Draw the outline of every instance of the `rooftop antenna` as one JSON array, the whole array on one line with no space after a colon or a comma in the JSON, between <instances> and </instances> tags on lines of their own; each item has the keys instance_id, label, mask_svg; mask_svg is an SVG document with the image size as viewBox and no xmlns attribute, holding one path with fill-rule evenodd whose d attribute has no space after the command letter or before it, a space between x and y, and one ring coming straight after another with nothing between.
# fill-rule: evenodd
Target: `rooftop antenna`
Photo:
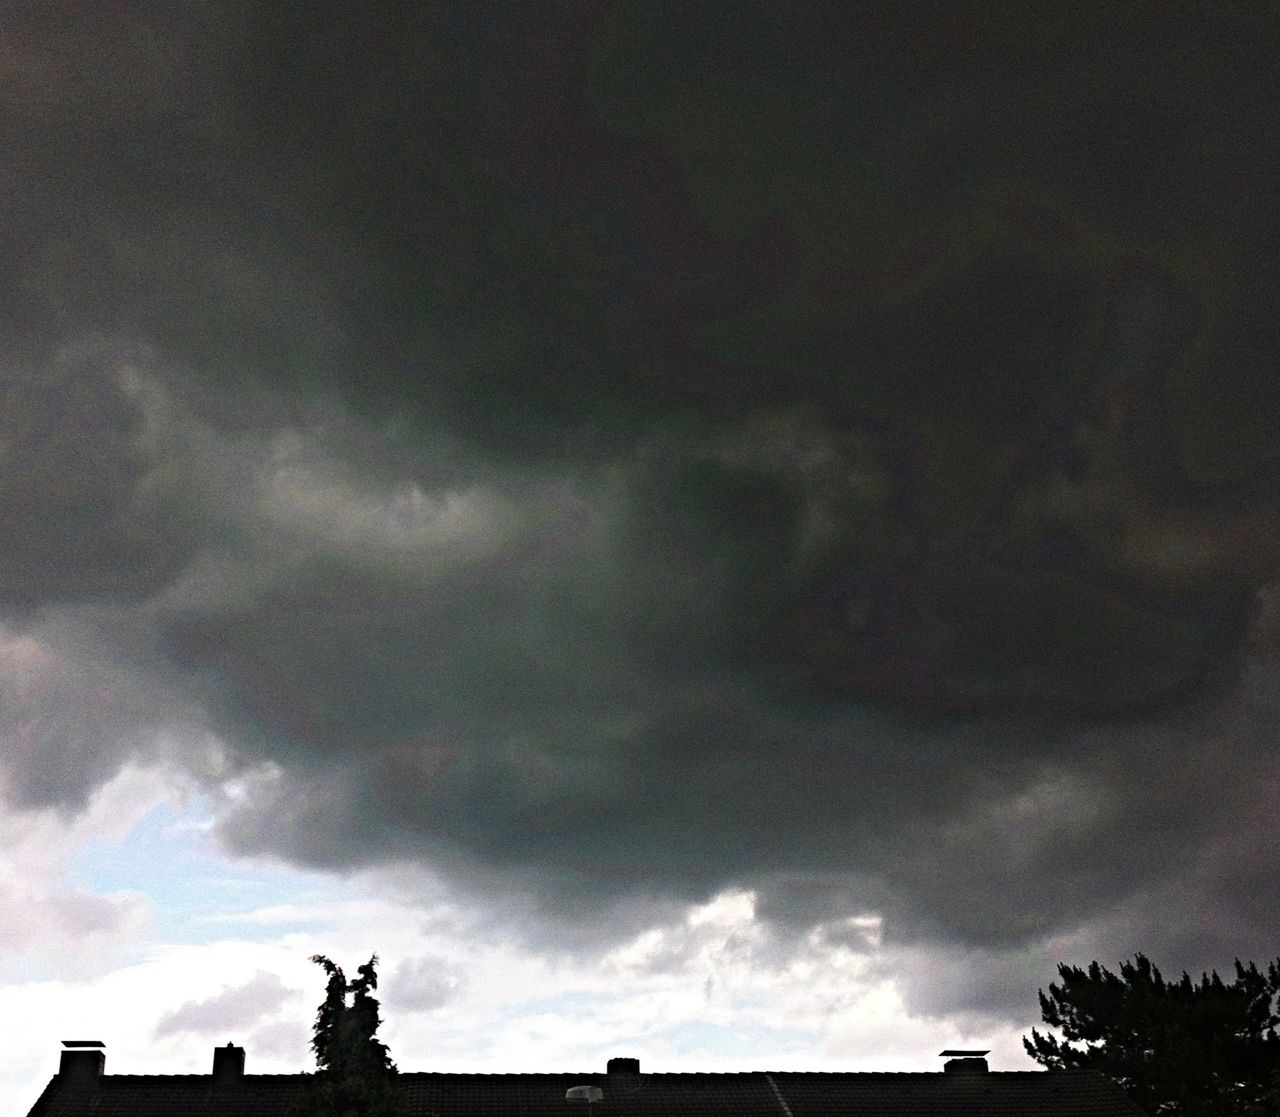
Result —
<instances>
[{"instance_id":1,"label":"rooftop antenna","mask_svg":"<svg viewBox=\"0 0 1280 1117\"><path fill-rule=\"evenodd\" d=\"M589 1106L603 1099L603 1091L599 1086L591 1085L581 1085L568 1088L565 1097L566 1102L577 1101L586 1101Z\"/></svg>"}]
</instances>

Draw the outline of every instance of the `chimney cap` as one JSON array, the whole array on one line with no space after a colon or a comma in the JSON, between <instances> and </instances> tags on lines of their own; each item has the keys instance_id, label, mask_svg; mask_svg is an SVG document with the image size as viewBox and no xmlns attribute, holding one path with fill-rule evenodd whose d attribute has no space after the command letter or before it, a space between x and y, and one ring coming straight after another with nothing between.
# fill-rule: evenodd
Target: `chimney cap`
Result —
<instances>
[{"instance_id":1,"label":"chimney cap","mask_svg":"<svg viewBox=\"0 0 1280 1117\"><path fill-rule=\"evenodd\" d=\"M64 1047L71 1048L105 1048L105 1044L101 1041L97 1040L64 1040L60 1041Z\"/></svg>"},{"instance_id":2,"label":"chimney cap","mask_svg":"<svg viewBox=\"0 0 1280 1117\"><path fill-rule=\"evenodd\" d=\"M987 1055L990 1049L982 1050L969 1050L947 1049L940 1052L940 1056L969 1057L981 1057Z\"/></svg>"}]
</instances>

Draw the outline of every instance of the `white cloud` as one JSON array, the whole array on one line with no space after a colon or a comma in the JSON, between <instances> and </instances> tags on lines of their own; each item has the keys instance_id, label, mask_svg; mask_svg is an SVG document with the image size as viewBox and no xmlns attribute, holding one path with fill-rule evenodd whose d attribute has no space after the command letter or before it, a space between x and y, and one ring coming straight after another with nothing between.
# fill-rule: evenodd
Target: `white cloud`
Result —
<instances>
[{"instance_id":1,"label":"white cloud","mask_svg":"<svg viewBox=\"0 0 1280 1117\"><path fill-rule=\"evenodd\" d=\"M147 895L133 889L98 892L69 878L70 864L77 852L94 845L108 848L121 842L135 823L170 793L155 773L129 767L100 789L80 814L69 817L53 808L19 810L0 807L0 941L5 945L0 960L0 975L37 972L57 977L85 977L118 960L142 940L152 923L152 905Z\"/></svg>"},{"instance_id":2,"label":"white cloud","mask_svg":"<svg viewBox=\"0 0 1280 1117\"><path fill-rule=\"evenodd\" d=\"M152 907L146 896L124 890L100 896L83 890L63 888L57 892L6 890L0 894L0 938L5 944L4 967L6 971L31 966L46 972L84 976L127 951L151 926Z\"/></svg>"}]
</instances>

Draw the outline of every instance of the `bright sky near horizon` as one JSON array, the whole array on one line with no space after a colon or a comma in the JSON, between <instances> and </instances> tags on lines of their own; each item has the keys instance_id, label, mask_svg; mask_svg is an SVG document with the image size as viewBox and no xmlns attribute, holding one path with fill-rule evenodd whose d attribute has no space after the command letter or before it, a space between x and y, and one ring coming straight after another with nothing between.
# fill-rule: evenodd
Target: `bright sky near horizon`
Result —
<instances>
[{"instance_id":1,"label":"bright sky near horizon","mask_svg":"<svg viewBox=\"0 0 1280 1117\"><path fill-rule=\"evenodd\" d=\"M1280 914L1280 450L1279 104L1269 15L1075 0L1011 19L1004 4L595 4L56 0L0 15L0 1019L0 1111L23 1112L55 1067L59 1039L103 1039L109 1072L206 1071L213 1044L245 1043L250 1071L304 1070L323 952L349 969L379 953L386 1041L404 1069L589 1070L627 1054L653 1069L932 1069L943 1047L991 1047L994 1068L1029 1067L1019 1043L1059 962L1118 964L1140 950L1173 974L1275 957Z\"/></svg>"},{"instance_id":2,"label":"bright sky near horizon","mask_svg":"<svg viewBox=\"0 0 1280 1117\"><path fill-rule=\"evenodd\" d=\"M128 769L104 787L74 826L48 825L7 847L5 854L43 871L31 881L6 881L6 966L0 973L6 1013L25 1024L7 1036L0 1091L6 1111L22 1112L56 1069L61 1038L106 1038L108 1073L207 1073L213 1047L232 1041L247 1047L250 1073L284 1073L310 1069L310 1023L323 992L323 975L308 956L326 950L349 969L378 951L385 1037L402 1069L502 1072L600 1068L613 1054L630 1053L654 1070L825 1069L936 1070L937 1052L954 1043L990 1048L996 1069L1029 1067L1016 1024L964 1012L933 1016L908 1013L884 961L818 934L794 943L775 943L755 919L752 893L731 890L603 949L577 955L528 947L498 924L452 903L434 882L372 876L349 879L224 856L211 839L208 816L174 779L167 787L150 772ZM880 940L877 921L863 918L846 928L873 946ZM20 929L12 917L20 902L27 920Z\"/></svg>"}]
</instances>

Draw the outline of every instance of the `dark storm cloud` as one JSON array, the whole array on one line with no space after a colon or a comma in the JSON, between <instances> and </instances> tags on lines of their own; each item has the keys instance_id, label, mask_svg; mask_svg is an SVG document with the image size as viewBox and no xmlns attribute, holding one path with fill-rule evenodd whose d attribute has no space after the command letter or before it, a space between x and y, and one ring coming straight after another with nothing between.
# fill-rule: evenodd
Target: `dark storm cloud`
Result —
<instances>
[{"instance_id":1,"label":"dark storm cloud","mask_svg":"<svg viewBox=\"0 0 1280 1117\"><path fill-rule=\"evenodd\" d=\"M131 396L128 374L129 355L99 339L83 339L30 364L18 357L6 370L3 401L3 445L6 470L0 488L5 515L5 546L0 558L0 594L10 615L21 616L44 602L146 597L163 587L190 558L204 528L172 501L167 479L143 444L142 416Z\"/></svg>"},{"instance_id":2,"label":"dark storm cloud","mask_svg":"<svg viewBox=\"0 0 1280 1117\"><path fill-rule=\"evenodd\" d=\"M0 598L7 624L38 648L78 624L152 687L129 719L151 727L168 714L214 730L263 776L223 831L232 848L340 868L417 859L572 936L571 922L623 931L644 905L703 899L729 884L757 888L761 916L785 929L878 912L918 1005L940 1008L929 964L970 973L969 1008L1012 1004L1027 949L1168 949L1190 965L1265 951L1275 892L1270 849L1276 622L1265 604L1280 567L1274 376L1278 228L1267 201L1280 161L1263 27L1119 5L1079 5L1015 22L966 4L924 24L895 6L728 7L289 5L58 8L8 27L4 130L13 148L5 334L5 531ZM105 776L132 748L85 731L68 799ZM54 798L36 747L10 762L18 798Z\"/></svg>"}]
</instances>

